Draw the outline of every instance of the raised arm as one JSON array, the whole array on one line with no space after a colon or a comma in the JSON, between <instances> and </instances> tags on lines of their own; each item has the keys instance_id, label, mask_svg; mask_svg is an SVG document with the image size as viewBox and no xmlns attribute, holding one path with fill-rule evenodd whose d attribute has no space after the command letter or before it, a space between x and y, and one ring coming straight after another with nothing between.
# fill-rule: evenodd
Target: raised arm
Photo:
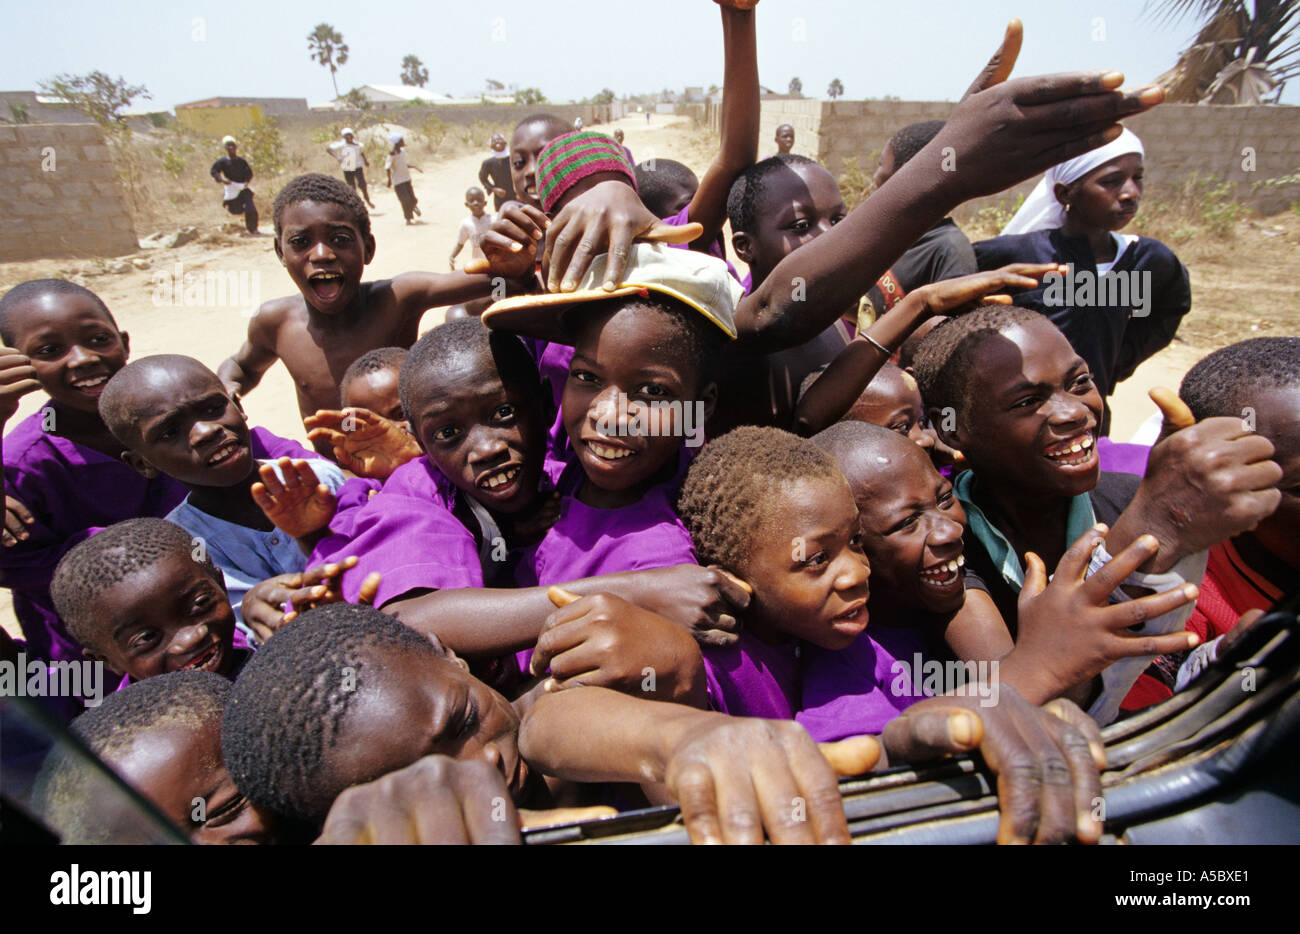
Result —
<instances>
[{"instance_id":1,"label":"raised arm","mask_svg":"<svg viewBox=\"0 0 1300 934\"><path fill-rule=\"evenodd\" d=\"M243 396L256 387L266 372L279 359L275 347L275 337L283 312L272 302L263 305L250 321L245 342L236 353L222 362L217 371L219 378L236 396Z\"/></svg>"},{"instance_id":2,"label":"raised arm","mask_svg":"<svg viewBox=\"0 0 1300 934\"><path fill-rule=\"evenodd\" d=\"M891 356L919 325L933 316L956 313L982 299L987 303L1010 304L1010 297L987 293L1006 288L1037 285L1036 277L1059 268L1054 264L1016 264L1002 269L928 284L909 293L899 304L862 332L840 353L799 402L796 411L796 431L805 436L812 436L842 418Z\"/></svg>"},{"instance_id":3,"label":"raised arm","mask_svg":"<svg viewBox=\"0 0 1300 934\"><path fill-rule=\"evenodd\" d=\"M755 15L753 9L737 8L753 4L733 4L736 0L717 0L721 6L724 47L724 78L720 133L721 143L719 154L704 175L690 205L688 219L702 225L704 231L692 248L705 249L718 235L726 218L726 202L731 187L736 178L756 161L760 118L759 87L756 54Z\"/></svg>"},{"instance_id":4,"label":"raised arm","mask_svg":"<svg viewBox=\"0 0 1300 934\"><path fill-rule=\"evenodd\" d=\"M544 587L496 589L482 588L447 589L401 596L385 603L382 609L415 630L433 634L459 654L468 657L489 657L533 647L555 607ZM579 596L608 593L666 617L691 632L700 643L719 645L734 641L738 625L734 614L748 604L749 595L745 587L723 571L691 565L617 573L563 583L562 588Z\"/></svg>"},{"instance_id":5,"label":"raised arm","mask_svg":"<svg viewBox=\"0 0 1300 934\"><path fill-rule=\"evenodd\" d=\"M1122 131L1116 121L1156 106L1165 92L1156 85L1129 94L1117 91L1124 81L1120 72L1088 72L1036 77L996 84L1011 70L1020 35L1009 30L1004 42L936 138L836 227L784 258L756 291L740 303L736 316L740 342L749 350L767 352L806 342L831 324L837 316L870 288L885 269L927 230L964 200L1002 191L1059 162L1104 144Z\"/></svg>"}]
</instances>

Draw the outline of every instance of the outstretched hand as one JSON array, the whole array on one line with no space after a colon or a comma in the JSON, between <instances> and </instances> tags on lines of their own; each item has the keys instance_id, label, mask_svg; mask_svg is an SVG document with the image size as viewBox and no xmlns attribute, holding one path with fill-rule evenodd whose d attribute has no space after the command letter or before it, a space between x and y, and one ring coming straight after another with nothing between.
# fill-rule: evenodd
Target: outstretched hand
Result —
<instances>
[{"instance_id":1,"label":"outstretched hand","mask_svg":"<svg viewBox=\"0 0 1300 934\"><path fill-rule=\"evenodd\" d=\"M612 180L598 183L563 208L551 223L547 234L542 263L548 291L573 291L597 255L610 254L602 287L610 291L621 283L627 266L631 244L637 240L687 245L703 235L703 227L695 222L673 227L665 223L646 208L633 188L623 181Z\"/></svg>"},{"instance_id":2,"label":"outstretched hand","mask_svg":"<svg viewBox=\"0 0 1300 934\"><path fill-rule=\"evenodd\" d=\"M1169 570L1179 560L1250 529L1277 509L1282 497L1276 485L1285 475L1275 460L1272 442L1257 433L1241 418L1222 416L1195 422L1189 408L1170 390L1156 387L1150 394L1165 416L1166 435L1152 448L1144 478L1132 501L1114 525L1112 536L1122 548L1143 533L1153 534L1159 542L1159 552L1139 570L1158 573Z\"/></svg>"},{"instance_id":3,"label":"outstretched hand","mask_svg":"<svg viewBox=\"0 0 1300 934\"><path fill-rule=\"evenodd\" d=\"M520 844L520 818L500 770L482 759L460 760L434 754L376 780L344 790L331 806L320 837L314 842L319 845L407 845Z\"/></svg>"},{"instance_id":4,"label":"outstretched hand","mask_svg":"<svg viewBox=\"0 0 1300 934\"><path fill-rule=\"evenodd\" d=\"M1028 703L1007 683L999 685L994 704L984 697L947 695L919 701L887 725L881 739L891 762L923 762L945 755L979 751L988 767L997 774L1000 816L998 843L1059 843L1074 839L1093 844L1100 838L1102 827L1093 815L1102 796L1100 770L1105 764L1105 754L1098 726L1070 701L1056 700L1041 708Z\"/></svg>"},{"instance_id":5,"label":"outstretched hand","mask_svg":"<svg viewBox=\"0 0 1300 934\"><path fill-rule=\"evenodd\" d=\"M337 508L337 500L330 488L320 482L308 461L282 457L277 461L283 480L272 464L264 464L258 469L262 481L253 483L251 490L254 501L273 524L293 538L300 539L324 529L332 519Z\"/></svg>"},{"instance_id":6,"label":"outstretched hand","mask_svg":"<svg viewBox=\"0 0 1300 934\"><path fill-rule=\"evenodd\" d=\"M35 519L26 505L14 496L5 495L5 513L3 529L0 533L0 544L7 548L29 538L29 533L26 527L34 523Z\"/></svg>"},{"instance_id":7,"label":"outstretched hand","mask_svg":"<svg viewBox=\"0 0 1300 934\"><path fill-rule=\"evenodd\" d=\"M310 441L327 441L333 450L337 464L359 476L384 481L400 466L422 455L419 445L405 426L367 409L354 407L341 410L320 410L304 419Z\"/></svg>"},{"instance_id":8,"label":"outstretched hand","mask_svg":"<svg viewBox=\"0 0 1300 934\"><path fill-rule=\"evenodd\" d=\"M920 287L907 294L900 303L912 302L923 307L917 322L939 315L957 315L985 304L1013 304L1012 296L995 293L1008 288L1035 288L1042 277L1050 273L1066 274L1067 267L1052 263L1014 263L997 269L930 283Z\"/></svg>"},{"instance_id":9,"label":"outstretched hand","mask_svg":"<svg viewBox=\"0 0 1300 934\"><path fill-rule=\"evenodd\" d=\"M850 843L850 838L836 775L856 775L870 770L879 758L880 746L873 737L856 737L818 747L804 728L792 722L711 715L705 715L670 752L664 779L669 791L677 801L692 844L762 844L765 834L775 844Z\"/></svg>"},{"instance_id":10,"label":"outstretched hand","mask_svg":"<svg viewBox=\"0 0 1300 934\"><path fill-rule=\"evenodd\" d=\"M1016 64L1023 40L1023 26L1019 18L1012 18L1007 26L1002 43L962 97L962 101L972 95L988 89L1007 80Z\"/></svg>"},{"instance_id":11,"label":"outstretched hand","mask_svg":"<svg viewBox=\"0 0 1300 934\"><path fill-rule=\"evenodd\" d=\"M1094 548L1105 540L1107 529L1101 524L1084 533L1063 555L1049 583L1043 561L1032 552L1026 554L1025 580L1018 599L1018 635L1014 650L1001 660L1002 678L1015 684L1031 702L1046 702L1095 677L1111 664L1127 657L1170 654L1196 646L1197 636L1183 631L1161 635L1136 634L1127 630L1196 600L1198 589L1190 584L1122 603L1110 604L1109 595L1158 550L1159 544L1153 536L1141 536L1091 576L1086 576Z\"/></svg>"},{"instance_id":12,"label":"outstretched hand","mask_svg":"<svg viewBox=\"0 0 1300 934\"><path fill-rule=\"evenodd\" d=\"M358 563L358 557L350 556L339 562L330 563L300 572L275 576L256 584L246 593L241 605L242 617L260 640L264 641L279 628L307 610L332 603L344 602L341 577ZM377 572L368 575L361 585L357 602L361 605L373 605L382 576ZM285 605L293 608L285 612Z\"/></svg>"},{"instance_id":13,"label":"outstretched hand","mask_svg":"<svg viewBox=\"0 0 1300 934\"><path fill-rule=\"evenodd\" d=\"M16 413L21 397L41 388L36 369L32 366L30 358L20 351L13 348L0 346L0 423L7 421Z\"/></svg>"}]
</instances>

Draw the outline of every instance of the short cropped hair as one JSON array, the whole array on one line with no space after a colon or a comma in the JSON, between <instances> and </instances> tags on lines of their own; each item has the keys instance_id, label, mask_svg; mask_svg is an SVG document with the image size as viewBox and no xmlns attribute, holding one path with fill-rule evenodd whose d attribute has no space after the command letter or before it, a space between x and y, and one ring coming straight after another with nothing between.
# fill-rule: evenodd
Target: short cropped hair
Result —
<instances>
[{"instance_id":1,"label":"short cropped hair","mask_svg":"<svg viewBox=\"0 0 1300 934\"><path fill-rule=\"evenodd\" d=\"M341 788L329 787L329 757L334 750L346 716L359 692L356 686L382 667L375 654L384 650L442 655L430 640L383 613L368 606L339 603L311 610L276 632L243 668L227 705L222 724L222 752L228 769L239 790L256 804L299 821L321 822Z\"/></svg>"},{"instance_id":2,"label":"short cropped hair","mask_svg":"<svg viewBox=\"0 0 1300 934\"><path fill-rule=\"evenodd\" d=\"M161 370L172 372L185 368L203 370L219 383L219 377L198 360L189 356L174 354L158 354L141 358L129 363L111 377L104 386L98 401L99 415L114 438L128 448L133 448L138 440L138 424L137 399L131 394L139 383L139 375L144 372Z\"/></svg>"},{"instance_id":3,"label":"short cropped hair","mask_svg":"<svg viewBox=\"0 0 1300 934\"><path fill-rule=\"evenodd\" d=\"M768 207L763 201L766 179L773 173L795 165L819 164L813 160L794 154L776 154L749 167L733 183L727 199L727 213L733 232L749 232L753 230L759 215Z\"/></svg>"},{"instance_id":4,"label":"short cropped hair","mask_svg":"<svg viewBox=\"0 0 1300 934\"><path fill-rule=\"evenodd\" d=\"M340 388L358 377L385 370L391 370L399 374L408 352L405 348L398 347L382 347L367 352L355 360L345 371L339 383Z\"/></svg>"},{"instance_id":5,"label":"short cropped hair","mask_svg":"<svg viewBox=\"0 0 1300 934\"><path fill-rule=\"evenodd\" d=\"M918 153L935 138L945 125L945 120L928 120L907 125L895 133L890 139L887 145L893 155L895 171L901 167Z\"/></svg>"},{"instance_id":6,"label":"short cropped hair","mask_svg":"<svg viewBox=\"0 0 1300 934\"><path fill-rule=\"evenodd\" d=\"M468 358L492 361L505 383L514 380L530 388L541 384L536 362L518 336L505 332L495 332L487 328L478 317L471 316L452 320L429 330L412 347L400 367L399 394L408 423L414 426L418 409L423 401L418 395L418 381L425 372L446 370Z\"/></svg>"},{"instance_id":7,"label":"short cropped hair","mask_svg":"<svg viewBox=\"0 0 1300 934\"><path fill-rule=\"evenodd\" d=\"M0 339L8 346L13 346L16 339L16 313L18 308L27 301L49 294L82 296L94 303L103 313L115 331L121 332L113 316L101 298L92 291L76 283L56 278L46 278L24 281L14 286L0 298Z\"/></svg>"},{"instance_id":8,"label":"short cropped hair","mask_svg":"<svg viewBox=\"0 0 1300 934\"><path fill-rule=\"evenodd\" d=\"M1051 325L1050 320L1035 311L1015 306L986 305L966 314L945 321L928 334L916 350L912 368L927 408L952 408L961 416L968 410L968 390L971 378L976 371L976 359L980 346L989 338L1016 327L1045 323Z\"/></svg>"},{"instance_id":9,"label":"short cropped hair","mask_svg":"<svg viewBox=\"0 0 1300 934\"><path fill-rule=\"evenodd\" d=\"M280 237L283 231L282 216L287 207L306 201L337 204L347 210L351 220L362 236L367 238L371 236L370 218L365 205L357 193L345 182L335 177L319 173L307 173L291 179L278 193L273 202L273 220L276 238Z\"/></svg>"},{"instance_id":10,"label":"short cropped hair","mask_svg":"<svg viewBox=\"0 0 1300 934\"><path fill-rule=\"evenodd\" d=\"M169 556L182 556L199 564L224 589L223 577L204 548L196 555L194 538L178 525L160 518L142 517L115 523L72 548L57 564L50 587L55 608L73 636L85 647L93 649L101 647L101 625L107 622L98 611L96 603L100 596L129 576L150 567Z\"/></svg>"},{"instance_id":11,"label":"short cropped hair","mask_svg":"<svg viewBox=\"0 0 1300 934\"><path fill-rule=\"evenodd\" d=\"M1300 386L1300 337L1285 337L1279 336L1248 339L1214 351L1194 365L1183 378L1179 394L1198 420L1216 416L1242 417L1243 410L1250 406L1251 398L1263 390Z\"/></svg>"},{"instance_id":12,"label":"short cropped hair","mask_svg":"<svg viewBox=\"0 0 1300 934\"><path fill-rule=\"evenodd\" d=\"M692 462L679 493L677 508L691 535L701 564L718 564L735 572L749 559L762 523L777 509L780 485L803 480L844 479L832 457L808 440L777 428L744 426L710 441Z\"/></svg>"},{"instance_id":13,"label":"short cropped hair","mask_svg":"<svg viewBox=\"0 0 1300 934\"><path fill-rule=\"evenodd\" d=\"M210 723L219 723L232 690L231 681L210 671L177 671L131 684L122 690L109 694L100 705L84 712L71 723L71 731L109 767L143 732L173 723L194 731ZM74 754L57 750L49 756L36 781L34 799L39 814L59 833L64 844L114 843L112 828L105 827L101 815L93 812L96 788L100 785L99 773Z\"/></svg>"},{"instance_id":14,"label":"short cropped hair","mask_svg":"<svg viewBox=\"0 0 1300 934\"><path fill-rule=\"evenodd\" d=\"M699 185L698 177L688 166L674 160L658 158L641 162L634 168L638 193L645 207L657 217L668 217L671 207L669 199L677 195L681 189L697 190Z\"/></svg>"}]
</instances>

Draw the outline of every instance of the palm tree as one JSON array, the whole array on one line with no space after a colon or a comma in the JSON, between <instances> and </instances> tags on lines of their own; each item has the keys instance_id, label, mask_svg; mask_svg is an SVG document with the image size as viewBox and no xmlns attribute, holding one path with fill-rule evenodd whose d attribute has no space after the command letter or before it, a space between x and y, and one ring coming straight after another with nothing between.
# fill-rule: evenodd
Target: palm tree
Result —
<instances>
[{"instance_id":1,"label":"palm tree","mask_svg":"<svg viewBox=\"0 0 1300 934\"><path fill-rule=\"evenodd\" d=\"M308 38L308 46L311 58L329 69L334 87L335 97L339 96L337 81L335 76L339 66L347 62L348 48L341 34L329 24L322 23L317 25Z\"/></svg>"},{"instance_id":2,"label":"palm tree","mask_svg":"<svg viewBox=\"0 0 1300 934\"><path fill-rule=\"evenodd\" d=\"M828 87L827 94L833 100L844 94L844 88L842 83L839 78L834 78Z\"/></svg>"},{"instance_id":3,"label":"palm tree","mask_svg":"<svg viewBox=\"0 0 1300 934\"><path fill-rule=\"evenodd\" d=\"M788 93L793 96L802 96L802 81L797 77L793 77L790 81L788 87Z\"/></svg>"},{"instance_id":4,"label":"palm tree","mask_svg":"<svg viewBox=\"0 0 1300 934\"><path fill-rule=\"evenodd\" d=\"M1191 13L1202 28L1171 70L1155 79L1166 88L1168 100L1187 102L1234 103L1258 103L1270 94L1276 103L1287 80L1300 74L1300 38L1295 34L1300 25L1300 0L1256 0L1248 5L1244 0L1148 0L1147 8L1167 26Z\"/></svg>"},{"instance_id":5,"label":"palm tree","mask_svg":"<svg viewBox=\"0 0 1300 934\"><path fill-rule=\"evenodd\" d=\"M402 69L400 79L403 85L423 88L428 81L429 73L419 58L413 54L407 54L402 61Z\"/></svg>"}]
</instances>

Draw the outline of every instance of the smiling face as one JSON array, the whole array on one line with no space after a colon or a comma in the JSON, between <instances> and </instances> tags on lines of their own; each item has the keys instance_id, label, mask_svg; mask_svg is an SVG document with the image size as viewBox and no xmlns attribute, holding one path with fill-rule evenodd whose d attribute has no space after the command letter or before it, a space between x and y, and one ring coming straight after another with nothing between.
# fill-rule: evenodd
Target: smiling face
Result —
<instances>
[{"instance_id":1,"label":"smiling face","mask_svg":"<svg viewBox=\"0 0 1300 934\"><path fill-rule=\"evenodd\" d=\"M833 651L847 647L867 627L870 567L861 545L858 514L849 486L841 476L829 479L803 479L779 484L773 491L773 506L753 531L753 546L743 566L733 569L755 589L746 616L746 625L806 641Z\"/></svg>"},{"instance_id":2,"label":"smiling face","mask_svg":"<svg viewBox=\"0 0 1300 934\"><path fill-rule=\"evenodd\" d=\"M57 405L88 413L97 412L98 398L109 378L125 365L128 357L128 337L119 331L90 296L73 293L47 293L32 298L11 311L14 347L29 357L43 388Z\"/></svg>"},{"instance_id":3,"label":"smiling face","mask_svg":"<svg viewBox=\"0 0 1300 934\"><path fill-rule=\"evenodd\" d=\"M559 133L543 121L533 121L519 126L513 133L510 145L510 168L515 191L520 201L542 210L542 203L538 192L536 175L538 155Z\"/></svg>"},{"instance_id":4,"label":"smiling face","mask_svg":"<svg viewBox=\"0 0 1300 934\"><path fill-rule=\"evenodd\" d=\"M848 214L835 177L819 165L806 163L785 166L764 175L761 202L756 206L754 230L733 234L733 244L739 257L750 266L755 287L761 283L778 263L797 248L823 234Z\"/></svg>"},{"instance_id":5,"label":"smiling face","mask_svg":"<svg viewBox=\"0 0 1300 934\"><path fill-rule=\"evenodd\" d=\"M669 312L657 307L615 302L577 311L575 350L561 400L563 422L571 444L591 486L589 504L610 508L636 501L674 463L685 438L687 409L694 420L700 401L706 418L712 413L717 389L712 382L701 387L700 361ZM605 493L604 503L594 502Z\"/></svg>"},{"instance_id":6,"label":"smiling face","mask_svg":"<svg viewBox=\"0 0 1300 934\"><path fill-rule=\"evenodd\" d=\"M169 358L170 362L123 374L132 378L127 387L126 406L137 415L133 435L127 440L127 462L141 473L161 472L190 487L228 488L250 480L257 466L252 450L249 430L243 412L218 378L195 360Z\"/></svg>"},{"instance_id":7,"label":"smiling face","mask_svg":"<svg viewBox=\"0 0 1300 934\"><path fill-rule=\"evenodd\" d=\"M1081 228L1116 231L1128 224L1136 214L1142 197L1144 172L1142 156L1132 153L1109 161L1068 186L1057 185L1057 196L1067 207L1070 220Z\"/></svg>"},{"instance_id":8,"label":"smiling face","mask_svg":"<svg viewBox=\"0 0 1300 934\"><path fill-rule=\"evenodd\" d=\"M981 480L1039 496L1075 496L1095 488L1099 474L1099 461L1095 444L1103 403L1088 368L1061 333L1046 319L1039 323L1012 326L998 334L983 338L967 388L965 409L946 441L963 452Z\"/></svg>"},{"instance_id":9,"label":"smiling face","mask_svg":"<svg viewBox=\"0 0 1300 934\"><path fill-rule=\"evenodd\" d=\"M228 676L233 664L234 613L225 591L207 567L193 560L188 553L171 553L105 590L95 599L97 636L94 646L87 646L86 656L103 661L111 669L137 681L179 670L205 670Z\"/></svg>"},{"instance_id":10,"label":"smiling face","mask_svg":"<svg viewBox=\"0 0 1300 934\"><path fill-rule=\"evenodd\" d=\"M238 791L223 762L220 745L220 718L201 723L197 728L190 722L164 721L140 733L112 763L118 773L184 831L194 844L266 844L272 842L272 816L253 805ZM195 799L202 799L201 810Z\"/></svg>"},{"instance_id":11,"label":"smiling face","mask_svg":"<svg viewBox=\"0 0 1300 934\"><path fill-rule=\"evenodd\" d=\"M367 663L357 678L357 692L321 767L326 787L341 789L369 781L409 765L427 755L440 754L463 760L484 759L500 770L516 802L523 800L530 773L518 750L519 715L504 697L468 673L460 664L431 650L415 652L388 647L367 647Z\"/></svg>"},{"instance_id":12,"label":"smiling face","mask_svg":"<svg viewBox=\"0 0 1300 934\"><path fill-rule=\"evenodd\" d=\"M356 376L340 387L341 400L344 407L355 407L367 409L409 429L401 402L399 388L399 372L388 367Z\"/></svg>"},{"instance_id":13,"label":"smiling face","mask_svg":"<svg viewBox=\"0 0 1300 934\"><path fill-rule=\"evenodd\" d=\"M362 236L349 209L332 202L301 201L285 207L281 217L281 233L275 242L276 253L311 310L328 315L337 314L347 309L356 296L364 268L374 258L375 248L374 236Z\"/></svg>"},{"instance_id":14,"label":"smiling face","mask_svg":"<svg viewBox=\"0 0 1300 934\"><path fill-rule=\"evenodd\" d=\"M859 509L864 548L873 569L873 592L895 606L943 614L953 613L960 609L964 600L963 535L966 517L950 482L936 471L922 449L916 445L882 441L837 457L850 483Z\"/></svg>"},{"instance_id":15,"label":"smiling face","mask_svg":"<svg viewBox=\"0 0 1300 934\"><path fill-rule=\"evenodd\" d=\"M547 429L541 385L525 386L520 379L505 382L488 354L462 354L435 371L423 372L415 386L412 430L431 463L456 487L496 513L510 515L529 507L536 495L544 461Z\"/></svg>"}]
</instances>

